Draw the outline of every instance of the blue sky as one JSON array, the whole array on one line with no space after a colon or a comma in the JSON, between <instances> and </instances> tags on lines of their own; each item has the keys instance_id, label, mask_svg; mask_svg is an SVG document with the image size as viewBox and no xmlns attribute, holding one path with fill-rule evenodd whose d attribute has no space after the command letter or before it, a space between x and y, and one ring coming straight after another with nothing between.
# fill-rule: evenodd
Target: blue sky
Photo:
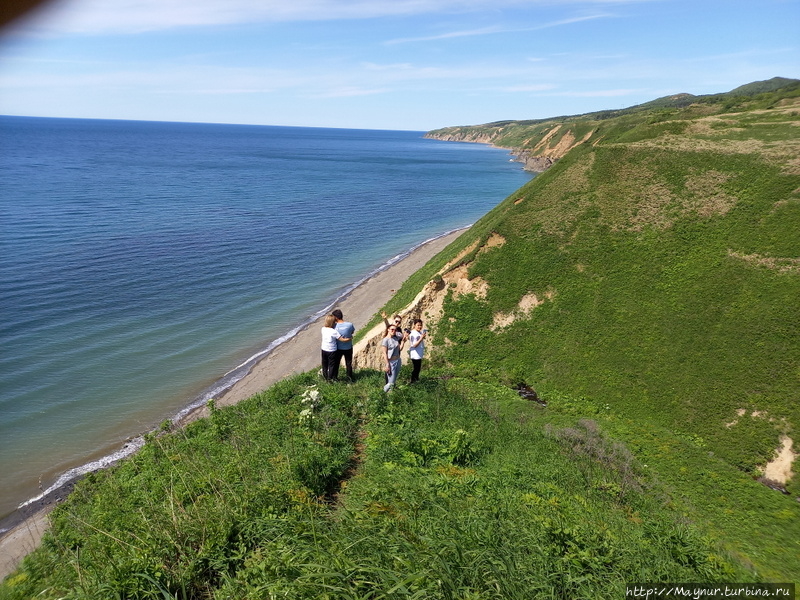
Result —
<instances>
[{"instance_id":1,"label":"blue sky","mask_svg":"<svg viewBox=\"0 0 800 600\"><path fill-rule=\"evenodd\" d=\"M629 106L674 93L708 94L727 91L739 85L776 76L800 78L800 0L259 0L57 0L6 27L0 35L0 114L15 115L385 129L426 130L445 126L479 124L497 120L542 118Z\"/></svg>"}]
</instances>

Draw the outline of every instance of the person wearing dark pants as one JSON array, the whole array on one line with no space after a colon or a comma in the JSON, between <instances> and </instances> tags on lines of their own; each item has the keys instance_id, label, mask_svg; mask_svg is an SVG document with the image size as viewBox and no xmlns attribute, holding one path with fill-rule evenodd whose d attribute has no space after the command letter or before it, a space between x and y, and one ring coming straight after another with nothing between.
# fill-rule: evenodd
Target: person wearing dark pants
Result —
<instances>
[{"instance_id":1,"label":"person wearing dark pants","mask_svg":"<svg viewBox=\"0 0 800 600\"><path fill-rule=\"evenodd\" d=\"M424 341L427 335L427 330L423 330L423 321L420 319L413 319L412 326L409 336L409 355L412 365L412 373L410 383L414 383L418 381L422 363L425 347Z\"/></svg>"},{"instance_id":2,"label":"person wearing dark pants","mask_svg":"<svg viewBox=\"0 0 800 600\"><path fill-rule=\"evenodd\" d=\"M325 317L324 325L321 330L321 374L325 380L330 381L333 379L333 360L337 354L337 341L344 340L349 342L349 338L343 338L339 332L334 327L336 320L332 313Z\"/></svg>"},{"instance_id":3,"label":"person wearing dark pants","mask_svg":"<svg viewBox=\"0 0 800 600\"><path fill-rule=\"evenodd\" d=\"M345 362L347 380L354 381L352 361L353 359L353 345L352 341L355 331L354 323L344 321L342 311L338 309L334 309L331 314L336 318L336 323L334 327L342 337L337 342L336 356L333 357L332 378L337 379L342 356Z\"/></svg>"}]
</instances>

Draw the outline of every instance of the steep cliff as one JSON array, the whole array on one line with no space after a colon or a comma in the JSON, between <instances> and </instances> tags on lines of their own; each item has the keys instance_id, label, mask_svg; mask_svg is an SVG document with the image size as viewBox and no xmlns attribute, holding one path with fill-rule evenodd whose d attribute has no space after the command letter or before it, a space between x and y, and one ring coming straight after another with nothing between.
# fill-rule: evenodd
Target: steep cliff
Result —
<instances>
[{"instance_id":1,"label":"steep cliff","mask_svg":"<svg viewBox=\"0 0 800 600\"><path fill-rule=\"evenodd\" d=\"M554 121L548 121L531 126L525 122L514 122L498 126L489 125L472 127L452 127L431 131L424 137L440 140L488 144L502 148L508 148L517 161L523 164L525 170L533 172L543 172L574 148L590 140L597 127L586 128L589 122L569 123Z\"/></svg>"}]
</instances>

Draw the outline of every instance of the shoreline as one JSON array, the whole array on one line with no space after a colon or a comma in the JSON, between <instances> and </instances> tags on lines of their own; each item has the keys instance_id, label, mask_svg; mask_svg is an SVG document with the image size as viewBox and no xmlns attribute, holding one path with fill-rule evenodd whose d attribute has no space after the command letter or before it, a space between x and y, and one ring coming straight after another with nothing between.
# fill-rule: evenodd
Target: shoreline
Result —
<instances>
[{"instance_id":1,"label":"shoreline","mask_svg":"<svg viewBox=\"0 0 800 600\"><path fill-rule=\"evenodd\" d=\"M184 426L194 420L208 415L207 400L215 399L217 407L232 405L259 392L287 376L307 371L319 366L318 331L325 316L335 308L341 309L346 320L353 322L357 331L361 330L377 311L386 303L405 280L469 228L468 226L448 231L428 239L393 257L355 283L345 288L335 300L244 362L227 373L195 401L176 415L172 421L178 426Z\"/></svg>"},{"instance_id":2,"label":"shoreline","mask_svg":"<svg viewBox=\"0 0 800 600\"><path fill-rule=\"evenodd\" d=\"M357 331L361 330L379 309L384 306L406 280L470 227L463 227L427 240L394 257L356 283L349 287L332 303L246 361L223 376L215 385L172 418L176 426L181 427L207 415L206 399L215 398L219 407L232 405L265 389L283 378L319 367L319 340L318 327L326 314L335 307L343 311L345 319L354 323ZM90 470L76 469L74 476L24 504L1 521L7 529L0 534L0 581L14 571L25 555L37 547L47 526L47 515L69 492L76 481ZM111 466L136 450L138 445L131 452L112 461L105 461L97 470ZM238 374L242 375L234 380L228 379Z\"/></svg>"}]
</instances>

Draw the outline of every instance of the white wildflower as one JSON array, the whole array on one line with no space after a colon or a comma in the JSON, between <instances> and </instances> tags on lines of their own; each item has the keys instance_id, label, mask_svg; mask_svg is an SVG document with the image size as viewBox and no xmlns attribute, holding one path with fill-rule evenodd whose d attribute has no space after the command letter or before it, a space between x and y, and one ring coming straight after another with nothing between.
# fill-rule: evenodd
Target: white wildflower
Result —
<instances>
[{"instance_id":1,"label":"white wildflower","mask_svg":"<svg viewBox=\"0 0 800 600\"><path fill-rule=\"evenodd\" d=\"M300 425L304 425L309 426L313 419L313 409L309 408L300 411L298 417L298 421Z\"/></svg>"},{"instance_id":2,"label":"white wildflower","mask_svg":"<svg viewBox=\"0 0 800 600\"><path fill-rule=\"evenodd\" d=\"M320 393L316 386L311 386L313 387L309 388L303 393L301 401L305 404L311 404L313 408L318 405L320 397Z\"/></svg>"}]
</instances>

